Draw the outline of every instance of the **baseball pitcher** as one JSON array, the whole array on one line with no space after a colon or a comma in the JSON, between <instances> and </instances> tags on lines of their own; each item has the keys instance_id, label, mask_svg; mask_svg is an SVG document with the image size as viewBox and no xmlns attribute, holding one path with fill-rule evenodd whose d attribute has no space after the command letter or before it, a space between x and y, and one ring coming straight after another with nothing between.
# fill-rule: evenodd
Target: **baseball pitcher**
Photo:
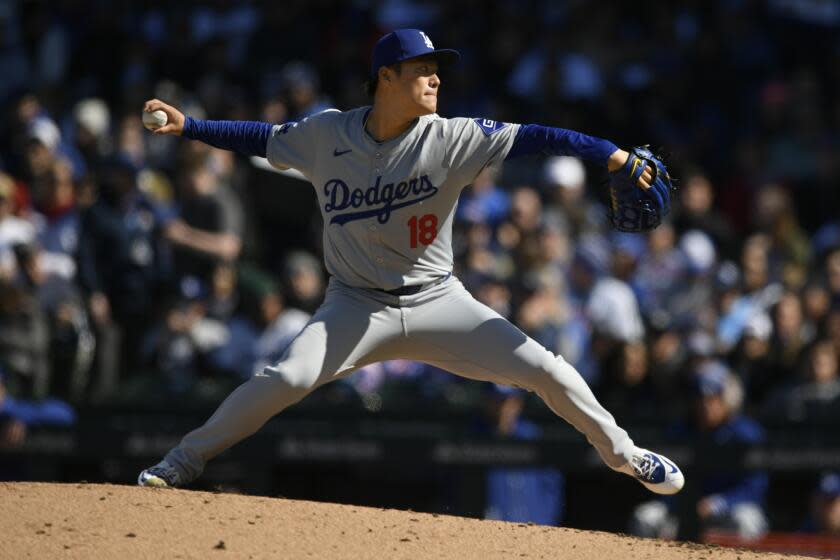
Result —
<instances>
[{"instance_id":1,"label":"baseball pitcher","mask_svg":"<svg viewBox=\"0 0 840 560\"><path fill-rule=\"evenodd\" d=\"M475 300L453 274L452 225L459 194L485 168L518 156L537 153L573 155L606 166L615 177L632 186L615 199L638 201L639 212L619 200L612 211L620 217L622 229L643 230L658 222L657 213L667 212L670 183L663 165L647 150L624 151L607 141L565 129L506 123L484 118L440 118L436 113L440 84L438 66L458 61L458 51L435 48L425 32L403 28L382 37L373 49L370 83L373 105L345 112L329 110L298 121L278 125L256 122L204 121L191 118L157 99L146 102L145 112L165 111L167 121L154 134L174 134L245 154L266 157L275 168L297 168L315 187L324 222L324 259L331 277L324 302L277 363L265 368L235 390L203 426L189 433L160 463L139 473L139 485L169 487L185 485L200 475L207 461L257 431L267 420L319 387L374 362L401 358L425 362L468 378L521 387L538 394L554 412L582 432L610 468L632 476L656 494L674 494L684 486L683 473L667 458L637 446L601 405L575 369L560 356L555 356L491 309Z\"/></svg>"}]
</instances>

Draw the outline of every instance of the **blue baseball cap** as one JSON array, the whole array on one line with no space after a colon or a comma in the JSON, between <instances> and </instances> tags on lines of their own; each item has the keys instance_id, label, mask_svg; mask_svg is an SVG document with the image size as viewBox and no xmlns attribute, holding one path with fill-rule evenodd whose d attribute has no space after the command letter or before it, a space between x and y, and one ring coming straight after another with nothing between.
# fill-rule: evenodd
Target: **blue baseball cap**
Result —
<instances>
[{"instance_id":1,"label":"blue baseball cap","mask_svg":"<svg viewBox=\"0 0 840 560\"><path fill-rule=\"evenodd\" d=\"M371 68L371 76L375 76L380 67L427 55L433 55L441 64L448 64L456 62L460 59L460 53L452 49L436 49L430 39L423 31L416 29L398 29L385 35L378 40L373 50Z\"/></svg>"}]
</instances>

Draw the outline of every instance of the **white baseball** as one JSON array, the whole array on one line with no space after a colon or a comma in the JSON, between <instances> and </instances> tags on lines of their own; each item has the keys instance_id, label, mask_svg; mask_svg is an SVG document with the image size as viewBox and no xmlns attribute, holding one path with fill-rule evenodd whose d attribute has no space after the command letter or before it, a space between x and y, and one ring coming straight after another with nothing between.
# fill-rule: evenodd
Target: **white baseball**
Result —
<instances>
[{"instance_id":1,"label":"white baseball","mask_svg":"<svg viewBox=\"0 0 840 560\"><path fill-rule=\"evenodd\" d=\"M144 111L142 114L142 121L145 128L149 130L155 130L167 124L168 118L166 113L161 110L154 110L156 111L148 112Z\"/></svg>"}]
</instances>

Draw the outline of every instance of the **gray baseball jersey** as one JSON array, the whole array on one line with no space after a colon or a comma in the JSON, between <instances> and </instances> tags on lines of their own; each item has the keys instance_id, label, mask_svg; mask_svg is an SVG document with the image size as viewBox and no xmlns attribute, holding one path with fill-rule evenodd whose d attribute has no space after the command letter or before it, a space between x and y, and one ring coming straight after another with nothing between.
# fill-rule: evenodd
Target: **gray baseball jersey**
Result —
<instances>
[{"instance_id":1,"label":"gray baseball jersey","mask_svg":"<svg viewBox=\"0 0 840 560\"><path fill-rule=\"evenodd\" d=\"M454 118L445 119L435 115L422 116L399 137L378 143L365 131L365 120L370 108L365 107L343 113L335 110L325 111L297 122L276 126L268 140L267 158L273 166L297 168L315 186L324 222L324 254L327 271L348 286L390 290L405 285L426 284L451 272L453 265L451 238L454 214L460 192L484 167L499 164L511 148L519 126L485 119Z\"/></svg>"}]
</instances>

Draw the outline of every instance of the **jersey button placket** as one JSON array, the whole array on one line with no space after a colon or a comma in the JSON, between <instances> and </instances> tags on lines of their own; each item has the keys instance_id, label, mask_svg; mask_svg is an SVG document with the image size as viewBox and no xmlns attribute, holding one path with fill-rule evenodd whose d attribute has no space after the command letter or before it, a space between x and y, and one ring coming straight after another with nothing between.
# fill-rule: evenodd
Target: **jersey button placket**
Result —
<instances>
[{"instance_id":1,"label":"jersey button placket","mask_svg":"<svg viewBox=\"0 0 840 560\"><path fill-rule=\"evenodd\" d=\"M372 256L377 266L377 274L381 282L386 276L382 266L385 262L385 258L382 254L382 240L380 231L376 224L376 218L371 218L372 222L368 226L368 230L369 244ZM372 172L369 186L374 186L382 172L382 164L383 154L381 150L377 150L372 154L371 161Z\"/></svg>"}]
</instances>

